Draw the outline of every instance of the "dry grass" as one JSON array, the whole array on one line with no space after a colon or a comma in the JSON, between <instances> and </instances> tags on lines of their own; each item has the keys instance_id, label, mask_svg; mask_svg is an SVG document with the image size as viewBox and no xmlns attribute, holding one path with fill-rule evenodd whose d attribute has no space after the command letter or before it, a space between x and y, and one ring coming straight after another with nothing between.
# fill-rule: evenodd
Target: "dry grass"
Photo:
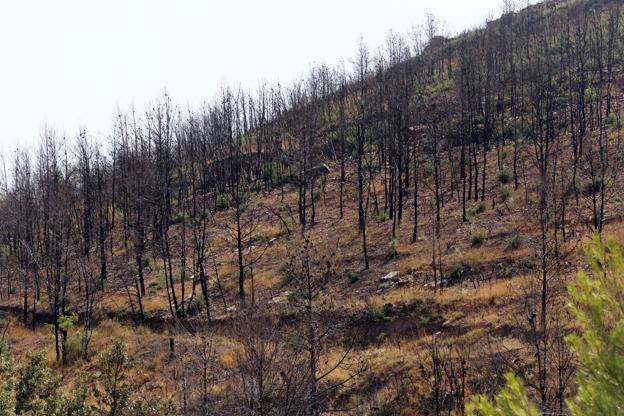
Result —
<instances>
[{"instance_id":1,"label":"dry grass","mask_svg":"<svg viewBox=\"0 0 624 416\"><path fill-rule=\"evenodd\" d=\"M395 314L386 322L377 323L382 332L396 329L401 335L386 333L353 350L349 361L366 363L366 376L354 380L350 387L361 388L369 402L383 403L396 396L388 375L403 371L419 383L416 388L426 391L430 386L420 378L420 366L430 365L429 349L433 332L445 348L452 345L462 349L466 357L481 359L491 353L528 350L522 341L512 336L497 335L496 330L505 325L518 325L516 317L523 300L525 281L531 277L522 273L501 277L495 273L486 281L468 281L435 291L423 285L431 276L431 211L422 206L419 241L411 245L411 205L406 205L403 222L399 228L398 257L387 257L391 221L381 221L369 213L368 236L371 269L363 272L360 234L357 229L357 213L353 188L347 187L345 217L339 218L337 198L337 172L328 177L326 195L317 204L317 223L307 228L307 235L321 251L334 252L337 268L341 277L329 283L318 304L322 307L344 308L345 313L357 318L365 316L369 308L382 309L387 303L397 307L415 302L426 307L406 316ZM441 243L444 272L458 263L474 268L494 266L502 262L535 256L530 240L537 230L530 212L524 211L523 188L499 212L488 203L485 211L462 223L459 204L453 200L444 206ZM93 334L92 350L100 352L114 339L125 339L134 358L133 378L143 380L150 379L158 389L172 382L166 378L173 371L168 356L168 336L141 326L137 329L111 319L103 321ZM260 219L255 235L274 240L254 267L254 286L261 301L273 296L282 286L281 266L300 250L302 238L295 220L284 214L293 235L288 237L279 219L265 213ZM210 255L215 255L221 282L229 305L237 305L238 271L235 252L221 224L231 220L231 212L219 212L211 229ZM14 323L6 335L19 358L27 351L45 348L49 359L54 360L53 338L45 328L31 330ZM167 297L159 262L151 258L147 277L148 295L142 299L147 315L169 316ZM248 213L261 211L262 206L296 206L296 192L287 192L283 203L278 192L254 195ZM217 339L219 366L231 369L235 366L238 344L224 333ZM100 306L104 312L129 312L127 294L119 287L108 291ZM379 278L394 269L402 275L415 273L420 279L399 287L380 288ZM321 361L321 370L329 368L342 356L343 348L328 346ZM441 316L443 321L427 332L422 325L414 325L414 320L427 318L426 314ZM471 247L470 235L476 229L487 229L489 238L479 247ZM606 232L624 240L624 223L616 222L607 225ZM509 235L522 232L523 244L516 250L507 249ZM77 363L67 369L67 381L71 383L73 371L93 365L93 359L86 363ZM211 259L207 264L211 288L216 293L216 282ZM176 342L191 344L196 341L190 334L177 334ZM211 388L217 394L227 394L230 385L219 383ZM343 274L348 269L359 272L358 280L352 283ZM571 261L579 261L581 257L579 246L571 246ZM348 377L348 369L339 369L332 376L333 381ZM495 190L496 180L492 165L487 185ZM19 306L18 295L1 304ZM114 249L121 258L126 255L120 243ZM384 380L376 386L364 385L368 380ZM217 314L218 323L227 325L226 316ZM251 282L247 279L245 288L250 294ZM151 287L148 282L158 282L161 287ZM178 281L175 286L176 294L181 292ZM191 284L189 280L186 294L190 293ZM193 258L190 248L186 258ZM383 187L376 182L378 192ZM176 277L179 265L175 265Z\"/></svg>"}]
</instances>

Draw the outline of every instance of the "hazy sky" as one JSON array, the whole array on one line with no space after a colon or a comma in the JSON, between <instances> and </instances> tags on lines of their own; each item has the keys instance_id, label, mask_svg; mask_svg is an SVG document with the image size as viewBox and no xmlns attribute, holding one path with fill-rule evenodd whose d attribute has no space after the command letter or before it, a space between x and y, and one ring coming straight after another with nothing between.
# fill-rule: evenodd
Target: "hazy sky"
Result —
<instances>
[{"instance_id":1,"label":"hazy sky","mask_svg":"<svg viewBox=\"0 0 624 416\"><path fill-rule=\"evenodd\" d=\"M213 97L222 84L255 88L260 80L289 82L305 73L313 62L337 63L342 59L349 62L361 33L369 46L375 47L383 42L390 29L398 33L406 33L413 25L421 23L427 11L445 22L448 31L454 33L479 25L489 16L499 16L502 0L225 0L218 1L182 0L39 0L0 0L0 152L5 154L18 146L29 147L36 143L42 127L45 123L72 137L80 127L86 127L91 136L105 138L117 107L126 108L133 104L140 109L167 89L178 105L196 105Z\"/></svg>"}]
</instances>

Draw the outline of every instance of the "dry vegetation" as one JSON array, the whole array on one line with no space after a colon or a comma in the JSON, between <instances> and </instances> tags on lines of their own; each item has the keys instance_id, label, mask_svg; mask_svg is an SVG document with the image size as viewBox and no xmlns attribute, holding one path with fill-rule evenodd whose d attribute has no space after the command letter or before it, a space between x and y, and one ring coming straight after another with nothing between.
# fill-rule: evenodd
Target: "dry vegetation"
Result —
<instances>
[{"instance_id":1,"label":"dry vegetation","mask_svg":"<svg viewBox=\"0 0 624 416\"><path fill-rule=\"evenodd\" d=\"M32 246L43 254L35 261L25 260L30 239L7 238L1 249L21 250L17 256L1 253L0 318L8 325L3 337L19 363L32 351L43 350L69 393L80 382L79 375L96 371L97 356L114 340L125 341L134 396L148 400L171 399L179 414L314 414L330 412L361 415L462 414L470 394L497 392L508 369L524 377L543 409L558 409L575 388L569 380L575 361L561 341L573 329L565 307L565 286L583 264L583 246L595 231L624 238L621 170L621 43L613 80L592 79L596 93L586 118L598 120L586 137L589 155L581 159L574 144L576 100L560 104L535 92L547 87L564 97L586 93L559 88L557 45L543 46L551 34L541 21L551 14L562 34L567 22L556 13L577 13L571 3L557 2L529 9L544 16L530 23L516 23L519 40L524 29L537 37L525 46L549 62L525 62L527 79L521 85L491 82L503 96L518 87L527 101L522 107L508 98L493 104L495 92L480 92L477 105L461 84L482 81L466 74L475 62L464 62L466 50L478 58L487 39L488 52L504 60L503 33L494 21L486 29L451 39L433 37L412 56L394 58L374 76L388 75L388 81L363 76L367 52L360 47L354 79L336 78L334 93L306 98L278 112L273 122L240 127L236 136L224 120L237 112L219 103L206 116L220 128L229 127L229 142L217 141L210 158L194 147L195 120L177 120L179 147L140 135L125 118L119 125L119 154L132 153L132 146L150 148L129 156L113 156L102 177L112 190L106 203L94 203L104 192L84 188L84 175L100 180L98 156L92 161L93 174L80 163L73 174L83 180L60 182L66 199L46 190L47 174L38 172L43 203L37 218ZM407 99L408 118L393 126L393 102L394 72L415 61L413 68L415 109ZM167 96L145 121L145 129L157 137L169 128L170 102ZM18 216L32 202L19 186L2 200L8 216ZM46 250L58 240L64 240L66 267ZM606 5L600 21L606 25L619 9ZM7 221L7 235L20 235L23 223ZM599 182L586 166L591 162L604 168ZM380 106L387 123L378 122L376 94L386 101ZM66 328L58 322L75 312L79 320ZM63 230L67 223L67 240L47 231L49 226ZM512 137L486 132L500 123ZM318 93L324 76L321 70L309 90ZM351 149L337 156L341 133ZM606 96L617 123L603 120L607 107ZM80 345L91 318L89 349ZM472 196L466 197L467 175L458 172L469 168ZM275 162L284 152L299 162ZM201 232L206 244L200 251L195 244ZM213 169L216 175L208 180L198 173ZM275 128L268 141L261 142L263 132ZM46 138L47 150L56 149L53 138ZM578 18L574 30L592 20ZM243 104L228 95L222 103ZM78 140L81 158L87 140ZM478 121L465 122L464 117L477 114ZM262 144L280 150L260 152ZM571 179L578 168L578 184Z\"/></svg>"}]
</instances>

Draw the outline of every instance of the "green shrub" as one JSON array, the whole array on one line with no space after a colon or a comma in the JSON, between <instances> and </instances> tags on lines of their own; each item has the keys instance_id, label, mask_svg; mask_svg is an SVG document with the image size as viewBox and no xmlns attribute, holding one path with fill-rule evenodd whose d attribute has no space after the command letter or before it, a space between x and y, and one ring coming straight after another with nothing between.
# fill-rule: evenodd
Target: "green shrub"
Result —
<instances>
[{"instance_id":1,"label":"green shrub","mask_svg":"<svg viewBox=\"0 0 624 416\"><path fill-rule=\"evenodd\" d=\"M571 179L566 185L564 192L565 195L568 196L574 194L577 189L577 187Z\"/></svg>"},{"instance_id":2,"label":"green shrub","mask_svg":"<svg viewBox=\"0 0 624 416\"><path fill-rule=\"evenodd\" d=\"M161 281L157 279L155 279L150 281L149 280L148 286L156 290L160 290L163 289L163 286Z\"/></svg>"},{"instance_id":3,"label":"green shrub","mask_svg":"<svg viewBox=\"0 0 624 416\"><path fill-rule=\"evenodd\" d=\"M384 211L385 212L381 212L377 217L377 219L381 222L385 222L389 220L390 218L388 213Z\"/></svg>"},{"instance_id":4,"label":"green shrub","mask_svg":"<svg viewBox=\"0 0 624 416\"><path fill-rule=\"evenodd\" d=\"M183 222L185 218L184 214L176 214L171 217L169 221L170 225L173 225L178 224Z\"/></svg>"},{"instance_id":5,"label":"green shrub","mask_svg":"<svg viewBox=\"0 0 624 416\"><path fill-rule=\"evenodd\" d=\"M511 198L512 194L512 192L510 188L506 186L501 186L500 189L500 198L501 202L505 202L509 200Z\"/></svg>"},{"instance_id":6,"label":"green shrub","mask_svg":"<svg viewBox=\"0 0 624 416\"><path fill-rule=\"evenodd\" d=\"M471 237L471 242L472 246L479 246L483 244L487 238L487 231L483 230L479 230L479 231L474 232Z\"/></svg>"},{"instance_id":7,"label":"green shrub","mask_svg":"<svg viewBox=\"0 0 624 416\"><path fill-rule=\"evenodd\" d=\"M469 416L474 416L478 415L483 416L538 416L540 413L536 405L529 399L522 383L512 372L505 375L506 383L500 393L491 400L486 395L476 395L471 398L467 405L466 409Z\"/></svg>"},{"instance_id":8,"label":"green shrub","mask_svg":"<svg viewBox=\"0 0 624 416\"><path fill-rule=\"evenodd\" d=\"M324 191L321 189L316 189L315 191L314 189L313 196L315 202L316 202L320 201L323 197L324 195Z\"/></svg>"},{"instance_id":9,"label":"green shrub","mask_svg":"<svg viewBox=\"0 0 624 416\"><path fill-rule=\"evenodd\" d=\"M200 312L204 309L204 300L202 296L198 296L196 295L188 306L187 311L191 316Z\"/></svg>"},{"instance_id":10,"label":"green shrub","mask_svg":"<svg viewBox=\"0 0 624 416\"><path fill-rule=\"evenodd\" d=\"M511 177L510 173L506 170L502 169L504 170L499 171L497 176L498 180L501 184L507 184L511 181Z\"/></svg>"},{"instance_id":11,"label":"green shrub","mask_svg":"<svg viewBox=\"0 0 624 416\"><path fill-rule=\"evenodd\" d=\"M290 283L295 279L296 275L296 273L294 265L292 259L290 261L283 263L281 267L280 266L280 271L282 275L282 285L286 285Z\"/></svg>"},{"instance_id":12,"label":"green shrub","mask_svg":"<svg viewBox=\"0 0 624 416\"><path fill-rule=\"evenodd\" d=\"M390 241L389 248L389 257L392 258L396 257L398 254L398 242L396 237L392 237Z\"/></svg>"},{"instance_id":13,"label":"green shrub","mask_svg":"<svg viewBox=\"0 0 624 416\"><path fill-rule=\"evenodd\" d=\"M389 311L386 305L382 306L371 303L367 305L366 312L366 316L369 321L373 322L377 322L386 321L390 319L388 315Z\"/></svg>"},{"instance_id":14,"label":"green shrub","mask_svg":"<svg viewBox=\"0 0 624 416\"><path fill-rule=\"evenodd\" d=\"M522 244L521 237L517 234L514 235L508 239L507 245L507 249L510 250L516 250L520 248Z\"/></svg>"},{"instance_id":15,"label":"green shrub","mask_svg":"<svg viewBox=\"0 0 624 416\"><path fill-rule=\"evenodd\" d=\"M150 261L148 257L146 256L142 256L141 259L141 263L143 268L145 268L149 267L150 263Z\"/></svg>"},{"instance_id":16,"label":"green shrub","mask_svg":"<svg viewBox=\"0 0 624 416\"><path fill-rule=\"evenodd\" d=\"M223 211L229 209L231 201L229 195L225 194L222 194L217 197L216 203L216 207L218 211Z\"/></svg>"},{"instance_id":17,"label":"green shrub","mask_svg":"<svg viewBox=\"0 0 624 416\"><path fill-rule=\"evenodd\" d=\"M381 407L373 411L375 412L371 413L374 415L372 416L392 416L393 414L392 410L384 405L384 406Z\"/></svg>"},{"instance_id":18,"label":"green shrub","mask_svg":"<svg viewBox=\"0 0 624 416\"><path fill-rule=\"evenodd\" d=\"M60 378L59 376L54 375L43 352L38 352L29 354L29 361L26 367L23 371L16 387L16 396L15 413L19 415L60 415L62 407L62 399L59 392Z\"/></svg>"},{"instance_id":19,"label":"green shrub","mask_svg":"<svg viewBox=\"0 0 624 416\"><path fill-rule=\"evenodd\" d=\"M479 202L479 203L475 205L468 209L467 213L469 217L473 217L477 214L485 212L486 208L486 206L484 202Z\"/></svg>"},{"instance_id":20,"label":"green shrub","mask_svg":"<svg viewBox=\"0 0 624 416\"><path fill-rule=\"evenodd\" d=\"M348 279L351 284L355 283L360 280L360 273L356 271L349 269L347 269L345 273Z\"/></svg>"},{"instance_id":21,"label":"green shrub","mask_svg":"<svg viewBox=\"0 0 624 416\"><path fill-rule=\"evenodd\" d=\"M465 271L465 267L464 264L460 263L456 263L452 265L452 266L448 276L450 280L460 280L463 275Z\"/></svg>"},{"instance_id":22,"label":"green shrub","mask_svg":"<svg viewBox=\"0 0 624 416\"><path fill-rule=\"evenodd\" d=\"M301 302L302 300L306 298L306 296L304 288L300 287L289 294L288 294L287 298L287 302L293 304Z\"/></svg>"},{"instance_id":23,"label":"green shrub","mask_svg":"<svg viewBox=\"0 0 624 416\"><path fill-rule=\"evenodd\" d=\"M87 374L80 374L69 394L65 399L65 402L63 415L70 416L95 416L99 413L97 411L90 403L90 394L93 390L93 379Z\"/></svg>"},{"instance_id":24,"label":"green shrub","mask_svg":"<svg viewBox=\"0 0 624 416\"><path fill-rule=\"evenodd\" d=\"M9 353L10 352L8 343L3 339L0 339L0 357L3 357L4 355L8 355ZM4 328L3 322L1 320L0 323L0 328Z\"/></svg>"},{"instance_id":25,"label":"green shrub","mask_svg":"<svg viewBox=\"0 0 624 416\"><path fill-rule=\"evenodd\" d=\"M617 116L613 113L611 113L605 120L606 125L613 128L614 127L619 127L618 125L618 121Z\"/></svg>"},{"instance_id":26,"label":"green shrub","mask_svg":"<svg viewBox=\"0 0 624 416\"><path fill-rule=\"evenodd\" d=\"M63 345L63 352L64 360L69 364L77 362L83 355L83 352L81 342L81 333L79 332L75 334L69 334L66 340Z\"/></svg>"},{"instance_id":27,"label":"green shrub","mask_svg":"<svg viewBox=\"0 0 624 416\"><path fill-rule=\"evenodd\" d=\"M588 182L583 185L583 194L588 195L586 196L592 195L601 191L603 187L603 183L601 179L597 178L593 180Z\"/></svg>"}]
</instances>

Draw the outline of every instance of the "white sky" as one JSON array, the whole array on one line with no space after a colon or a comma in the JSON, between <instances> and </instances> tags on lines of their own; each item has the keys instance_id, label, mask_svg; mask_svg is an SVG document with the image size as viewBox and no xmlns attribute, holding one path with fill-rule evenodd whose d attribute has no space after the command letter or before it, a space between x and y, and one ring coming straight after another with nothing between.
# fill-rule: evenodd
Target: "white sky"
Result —
<instances>
[{"instance_id":1,"label":"white sky","mask_svg":"<svg viewBox=\"0 0 624 416\"><path fill-rule=\"evenodd\" d=\"M107 135L117 107L126 108L133 104L140 110L166 88L177 104L195 106L215 95L222 84L254 88L260 81L288 83L305 73L314 61L335 65L342 59L348 63L355 50L361 33L369 46L375 47L383 42L391 28L395 33L406 33L413 25L421 23L426 12L432 12L452 34L482 24L487 16L499 16L502 0L224 0L218 1L182 0L0 0L0 152L6 155L18 146L30 148L37 141L43 125L47 124L73 137L80 127L86 127L89 134L101 139Z\"/></svg>"}]
</instances>

